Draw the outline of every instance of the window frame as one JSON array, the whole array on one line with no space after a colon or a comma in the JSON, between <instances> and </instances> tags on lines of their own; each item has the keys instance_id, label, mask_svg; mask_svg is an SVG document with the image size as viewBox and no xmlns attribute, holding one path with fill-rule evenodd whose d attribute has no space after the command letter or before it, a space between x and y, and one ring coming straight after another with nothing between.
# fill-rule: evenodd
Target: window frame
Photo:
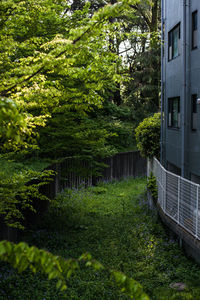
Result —
<instances>
[{"instance_id":1,"label":"window frame","mask_svg":"<svg viewBox=\"0 0 200 300\"><path fill-rule=\"evenodd\" d=\"M179 96L177 97L168 98L168 128L173 129L179 129L180 127L180 98ZM174 118L175 104L175 100L178 100L177 118L177 125L173 124L175 123L174 120L175 120Z\"/></svg>"},{"instance_id":2,"label":"window frame","mask_svg":"<svg viewBox=\"0 0 200 300\"><path fill-rule=\"evenodd\" d=\"M198 33L198 10L194 10L196 11L192 12L192 50L194 50L198 48L198 37L197 39ZM195 41L194 34L196 34L196 44ZM196 21L195 19L196 17Z\"/></svg>"},{"instance_id":3,"label":"window frame","mask_svg":"<svg viewBox=\"0 0 200 300\"><path fill-rule=\"evenodd\" d=\"M191 130L193 131L197 131L197 94L192 94L191 97Z\"/></svg>"},{"instance_id":4,"label":"window frame","mask_svg":"<svg viewBox=\"0 0 200 300\"><path fill-rule=\"evenodd\" d=\"M181 24L180 22L174 26L168 33L168 61L170 61L174 59L179 56L180 56L180 47L181 31ZM176 56L174 53L174 34L177 28L178 28L178 39L177 43L178 53Z\"/></svg>"}]
</instances>

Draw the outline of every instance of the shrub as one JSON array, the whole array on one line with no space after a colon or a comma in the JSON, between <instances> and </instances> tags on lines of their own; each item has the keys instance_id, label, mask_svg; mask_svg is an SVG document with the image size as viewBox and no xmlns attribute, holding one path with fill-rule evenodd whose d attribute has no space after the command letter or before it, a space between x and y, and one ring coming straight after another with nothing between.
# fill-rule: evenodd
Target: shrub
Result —
<instances>
[{"instance_id":1,"label":"shrub","mask_svg":"<svg viewBox=\"0 0 200 300\"><path fill-rule=\"evenodd\" d=\"M139 149L142 156L145 157L151 158L155 156L159 158L160 148L160 129L161 123L160 118L161 120L161 114L157 112L154 116L147 118L144 119L135 130L136 136L135 134L138 149Z\"/></svg>"},{"instance_id":2,"label":"shrub","mask_svg":"<svg viewBox=\"0 0 200 300\"><path fill-rule=\"evenodd\" d=\"M38 200L50 201L47 197L40 192L40 187L50 182L54 173L53 171L49 170L44 170L43 172L39 172L31 170L22 170L17 173L16 172L10 173L7 168L7 174L4 170L0 170L0 179L1 177L0 186L0 216L4 221L7 226L16 228L20 229L24 229L24 222L26 214L29 210L36 213L36 209L34 207L34 201L36 201L38 206ZM6 165L9 166L9 164Z\"/></svg>"}]
</instances>

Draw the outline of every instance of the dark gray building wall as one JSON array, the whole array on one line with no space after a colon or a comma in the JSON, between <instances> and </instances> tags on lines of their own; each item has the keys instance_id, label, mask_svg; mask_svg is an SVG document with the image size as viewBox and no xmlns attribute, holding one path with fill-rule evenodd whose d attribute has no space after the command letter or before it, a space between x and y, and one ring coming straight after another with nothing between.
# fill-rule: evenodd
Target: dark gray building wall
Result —
<instances>
[{"instance_id":1,"label":"dark gray building wall","mask_svg":"<svg viewBox=\"0 0 200 300\"><path fill-rule=\"evenodd\" d=\"M163 163L165 167L170 163L182 169L185 168L184 177L191 179L191 173L200 176L200 105L197 105L197 131L191 131L191 95L197 94L197 98L200 98L200 0L163 0L164 18L164 46L163 69L164 103L164 110L165 114L163 130ZM168 32L180 22L180 34L181 40L180 51L180 55L168 62ZM180 97L180 107L181 127L178 129L168 127L168 98ZM196 9L198 12L198 36L197 41L198 45L197 49L192 50L192 14ZM185 73L186 85L184 85L184 75ZM184 23L184 8L186 18ZM185 62L184 59L184 48L185 50ZM184 94L185 96L185 107L184 104ZM185 44L184 41L184 32L185 34Z\"/></svg>"}]
</instances>

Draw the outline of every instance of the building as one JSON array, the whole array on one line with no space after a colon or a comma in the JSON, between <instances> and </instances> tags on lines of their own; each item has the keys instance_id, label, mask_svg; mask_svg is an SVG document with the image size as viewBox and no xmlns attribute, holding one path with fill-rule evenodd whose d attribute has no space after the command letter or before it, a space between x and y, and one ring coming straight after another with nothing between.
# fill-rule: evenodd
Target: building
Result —
<instances>
[{"instance_id":1,"label":"building","mask_svg":"<svg viewBox=\"0 0 200 300\"><path fill-rule=\"evenodd\" d=\"M163 40L161 60L162 68L162 73L161 77L162 85L162 107L161 109L163 113L161 129L161 162L166 169L174 173L200 184L200 0L162 0L162 32Z\"/></svg>"}]
</instances>

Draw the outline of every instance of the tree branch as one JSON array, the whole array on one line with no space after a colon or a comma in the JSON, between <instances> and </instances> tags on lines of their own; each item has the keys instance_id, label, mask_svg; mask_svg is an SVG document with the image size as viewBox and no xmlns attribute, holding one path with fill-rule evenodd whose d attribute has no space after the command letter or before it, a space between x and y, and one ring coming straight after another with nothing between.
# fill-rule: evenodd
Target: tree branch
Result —
<instances>
[{"instance_id":1,"label":"tree branch","mask_svg":"<svg viewBox=\"0 0 200 300\"><path fill-rule=\"evenodd\" d=\"M150 29L151 25L151 21L149 19L138 5L131 5L129 6L139 12L144 19Z\"/></svg>"},{"instance_id":2,"label":"tree branch","mask_svg":"<svg viewBox=\"0 0 200 300\"><path fill-rule=\"evenodd\" d=\"M13 90L19 85L21 85L30 80L37 75L42 71L45 69L45 65L44 65L41 67L36 71L21 82L16 84L5 90L0 93L0 96L5 97ZM71 44L74 45L79 41L97 25L101 24L104 20L101 20L101 22L97 22L95 23L85 31L78 37L74 40L73 40ZM61 52L56 56L55 57L56 60L58 58L67 52L67 49Z\"/></svg>"}]
</instances>

